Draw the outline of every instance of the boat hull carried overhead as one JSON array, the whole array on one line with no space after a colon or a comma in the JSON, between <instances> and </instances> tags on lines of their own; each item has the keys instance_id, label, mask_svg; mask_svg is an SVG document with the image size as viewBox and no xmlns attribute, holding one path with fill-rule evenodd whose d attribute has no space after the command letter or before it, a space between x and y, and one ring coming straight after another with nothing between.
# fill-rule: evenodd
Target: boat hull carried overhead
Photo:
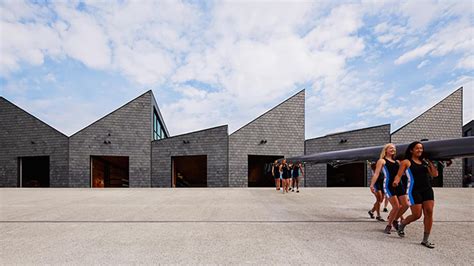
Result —
<instances>
[{"instance_id":1,"label":"boat hull carried overhead","mask_svg":"<svg viewBox=\"0 0 474 266\"><path fill-rule=\"evenodd\" d=\"M371 146L373 147L368 147L326 152L312 154L287 158L287 162L318 163L327 163L335 165L357 162L368 161L374 161L378 159L383 146ZM431 160L446 161L455 158L461 158L474 157L474 137L465 137L460 138L430 141L423 141L424 151L425 157ZM396 146L398 152L397 159L403 159L403 154L409 144L400 144Z\"/></svg>"}]
</instances>

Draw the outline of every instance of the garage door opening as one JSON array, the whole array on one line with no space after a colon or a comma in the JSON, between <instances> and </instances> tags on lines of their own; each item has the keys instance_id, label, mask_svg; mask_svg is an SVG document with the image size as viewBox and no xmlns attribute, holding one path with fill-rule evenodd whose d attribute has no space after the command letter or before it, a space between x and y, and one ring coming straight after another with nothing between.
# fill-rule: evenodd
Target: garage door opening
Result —
<instances>
[{"instance_id":1,"label":"garage door opening","mask_svg":"<svg viewBox=\"0 0 474 266\"><path fill-rule=\"evenodd\" d=\"M207 187L207 155L200 155L196 156L180 156L172 157L172 187Z\"/></svg>"},{"instance_id":2,"label":"garage door opening","mask_svg":"<svg viewBox=\"0 0 474 266\"><path fill-rule=\"evenodd\" d=\"M270 156L252 155L248 155L248 187L275 187L275 181L272 175L272 168L274 161L278 159L283 158L283 156Z\"/></svg>"},{"instance_id":3,"label":"garage door opening","mask_svg":"<svg viewBox=\"0 0 474 266\"><path fill-rule=\"evenodd\" d=\"M363 163L351 163L353 164L348 164L337 166L339 167L334 167L328 164L327 167L327 187L366 187L366 165Z\"/></svg>"},{"instance_id":4,"label":"garage door opening","mask_svg":"<svg viewBox=\"0 0 474 266\"><path fill-rule=\"evenodd\" d=\"M91 179L92 187L96 188L113 187L129 187L129 157L121 156L91 156Z\"/></svg>"},{"instance_id":5,"label":"garage door opening","mask_svg":"<svg viewBox=\"0 0 474 266\"><path fill-rule=\"evenodd\" d=\"M50 169L49 156L34 156L32 157L19 157L19 183L21 187L50 187Z\"/></svg>"}]
</instances>

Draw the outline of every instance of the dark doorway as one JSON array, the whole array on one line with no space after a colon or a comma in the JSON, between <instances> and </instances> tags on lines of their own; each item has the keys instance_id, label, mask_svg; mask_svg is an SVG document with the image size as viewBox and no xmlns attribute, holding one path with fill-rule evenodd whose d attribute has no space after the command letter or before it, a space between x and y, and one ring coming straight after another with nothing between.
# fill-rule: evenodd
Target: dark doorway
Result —
<instances>
[{"instance_id":1,"label":"dark doorway","mask_svg":"<svg viewBox=\"0 0 474 266\"><path fill-rule=\"evenodd\" d=\"M248 155L248 187L275 187L275 181L272 175L272 168L274 161L278 159L283 158L283 156L272 156L252 155Z\"/></svg>"},{"instance_id":2,"label":"dark doorway","mask_svg":"<svg viewBox=\"0 0 474 266\"><path fill-rule=\"evenodd\" d=\"M365 187L366 181L366 165L363 163L350 163L352 164L347 164L334 167L328 164L327 167L327 187Z\"/></svg>"},{"instance_id":3,"label":"dark doorway","mask_svg":"<svg viewBox=\"0 0 474 266\"><path fill-rule=\"evenodd\" d=\"M19 176L21 187L49 187L50 183L49 156L35 156L33 157L19 157Z\"/></svg>"},{"instance_id":4,"label":"dark doorway","mask_svg":"<svg viewBox=\"0 0 474 266\"><path fill-rule=\"evenodd\" d=\"M198 155L196 156L180 156L172 157L172 187L207 187L207 155Z\"/></svg>"},{"instance_id":5,"label":"dark doorway","mask_svg":"<svg viewBox=\"0 0 474 266\"><path fill-rule=\"evenodd\" d=\"M91 156L91 182L92 187L96 188L111 187L129 187L129 157L121 156Z\"/></svg>"}]
</instances>

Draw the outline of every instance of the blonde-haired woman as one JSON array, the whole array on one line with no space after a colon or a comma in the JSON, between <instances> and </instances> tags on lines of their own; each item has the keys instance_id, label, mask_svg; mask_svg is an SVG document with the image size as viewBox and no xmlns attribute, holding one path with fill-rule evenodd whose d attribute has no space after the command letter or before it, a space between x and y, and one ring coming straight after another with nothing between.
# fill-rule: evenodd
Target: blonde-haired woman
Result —
<instances>
[{"instance_id":1,"label":"blonde-haired woman","mask_svg":"<svg viewBox=\"0 0 474 266\"><path fill-rule=\"evenodd\" d=\"M382 171L384 176L383 187L384 192L387 196L392 207L388 217L388 223L384 231L387 235L391 233L392 225L398 230L398 220L408 208L408 200L406 196L406 189L403 188L404 184L399 184L395 187L391 185L399 169L399 161L395 159L396 153L396 148L394 144L388 143L383 148L378 161L377 162L375 172L371 182L370 188L374 193L374 185Z\"/></svg>"}]
</instances>

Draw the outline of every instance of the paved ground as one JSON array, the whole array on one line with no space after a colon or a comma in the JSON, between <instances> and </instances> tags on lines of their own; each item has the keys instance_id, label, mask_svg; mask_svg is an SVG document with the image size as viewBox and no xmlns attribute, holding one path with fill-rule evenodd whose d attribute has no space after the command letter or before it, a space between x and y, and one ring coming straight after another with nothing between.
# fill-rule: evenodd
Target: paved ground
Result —
<instances>
[{"instance_id":1,"label":"paved ground","mask_svg":"<svg viewBox=\"0 0 474 266\"><path fill-rule=\"evenodd\" d=\"M417 221L406 228L407 237L400 239L396 234L386 235L382 233L385 224L368 218L367 211L374 201L367 188L320 188L302 189L301 193L281 194L272 189L47 189L0 189L0 264L241 264L434 264L470 264L474 259L474 189L435 189L435 220L431 240L437 245L433 251L419 245L423 232L422 223Z\"/></svg>"}]
</instances>

